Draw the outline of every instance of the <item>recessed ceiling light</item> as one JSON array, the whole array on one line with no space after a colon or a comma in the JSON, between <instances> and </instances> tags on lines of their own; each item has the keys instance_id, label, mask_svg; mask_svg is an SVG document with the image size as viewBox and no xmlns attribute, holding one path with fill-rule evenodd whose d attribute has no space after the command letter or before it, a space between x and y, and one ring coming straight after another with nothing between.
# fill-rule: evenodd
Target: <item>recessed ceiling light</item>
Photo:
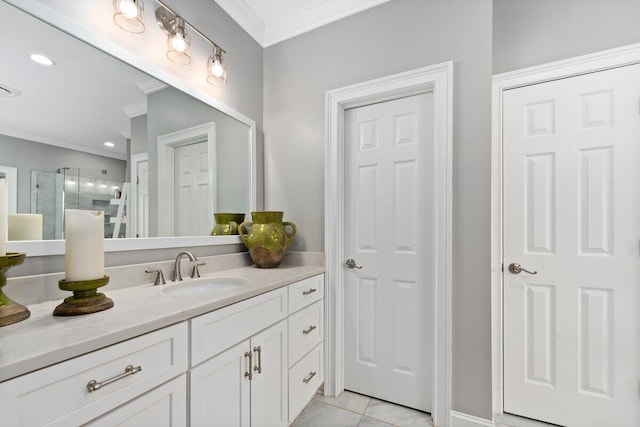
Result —
<instances>
[{"instance_id":1,"label":"recessed ceiling light","mask_svg":"<svg viewBox=\"0 0 640 427\"><path fill-rule=\"evenodd\" d=\"M33 61L42 65L44 65L49 66L54 65L54 61L47 57L43 55L39 54L31 54L30 57Z\"/></svg>"},{"instance_id":2,"label":"recessed ceiling light","mask_svg":"<svg viewBox=\"0 0 640 427\"><path fill-rule=\"evenodd\" d=\"M104 142L104 146L112 148L116 146L115 145L113 142L107 141L108 142Z\"/></svg>"}]
</instances>

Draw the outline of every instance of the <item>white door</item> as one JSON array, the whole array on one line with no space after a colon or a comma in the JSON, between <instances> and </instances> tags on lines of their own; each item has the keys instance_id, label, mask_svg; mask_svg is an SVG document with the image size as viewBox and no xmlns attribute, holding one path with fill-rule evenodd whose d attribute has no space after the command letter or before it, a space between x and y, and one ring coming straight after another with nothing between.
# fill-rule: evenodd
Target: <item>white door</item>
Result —
<instances>
[{"instance_id":1,"label":"white door","mask_svg":"<svg viewBox=\"0 0 640 427\"><path fill-rule=\"evenodd\" d=\"M190 425L195 426L218 426L223 427L230 426L247 427L251 426L250 413L251 399L250 395L251 381L244 373L248 373L250 343L248 339L241 343L208 360L189 371L190 375L190 395L189 399Z\"/></svg>"},{"instance_id":2,"label":"white door","mask_svg":"<svg viewBox=\"0 0 640 427\"><path fill-rule=\"evenodd\" d=\"M347 110L345 117L345 257L355 260L356 268L345 267L345 351L345 389L430 412L434 345L433 340L433 268L431 264L434 236L434 213L431 201L434 197L433 94L428 93Z\"/></svg>"},{"instance_id":3,"label":"white door","mask_svg":"<svg viewBox=\"0 0 640 427\"><path fill-rule=\"evenodd\" d=\"M136 237L149 237L148 229L149 223L149 183L148 160L137 162L136 201Z\"/></svg>"},{"instance_id":4,"label":"white door","mask_svg":"<svg viewBox=\"0 0 640 427\"><path fill-rule=\"evenodd\" d=\"M253 351L253 377L251 383L251 427L263 427L288 426L288 398L287 325L287 320L284 320L251 338L251 351Z\"/></svg>"},{"instance_id":5,"label":"white door","mask_svg":"<svg viewBox=\"0 0 640 427\"><path fill-rule=\"evenodd\" d=\"M174 221L174 236L205 236L210 234L214 218L209 214L210 210L209 187L209 173L208 146L206 142L202 142L178 147L174 150L175 173L174 206L175 210Z\"/></svg>"},{"instance_id":6,"label":"white door","mask_svg":"<svg viewBox=\"0 0 640 427\"><path fill-rule=\"evenodd\" d=\"M504 411L565 426L586 427L605 426L640 427L640 264L639 253L640 199L639 172L640 149L640 64L511 90L505 93L503 122L504 224ZM537 274L509 272L508 265L516 263Z\"/></svg>"}]
</instances>

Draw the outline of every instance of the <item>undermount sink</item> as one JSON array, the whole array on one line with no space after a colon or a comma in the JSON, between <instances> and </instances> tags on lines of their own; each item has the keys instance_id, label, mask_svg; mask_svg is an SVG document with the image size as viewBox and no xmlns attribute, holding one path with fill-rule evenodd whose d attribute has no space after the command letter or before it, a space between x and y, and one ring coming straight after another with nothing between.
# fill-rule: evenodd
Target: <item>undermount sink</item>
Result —
<instances>
[{"instance_id":1,"label":"undermount sink","mask_svg":"<svg viewBox=\"0 0 640 427\"><path fill-rule=\"evenodd\" d=\"M162 292L166 294L177 295L192 295L221 292L240 288L249 285L249 280L242 278L234 278L217 277L213 278L203 278L191 280L187 280L170 284L163 287Z\"/></svg>"}]
</instances>

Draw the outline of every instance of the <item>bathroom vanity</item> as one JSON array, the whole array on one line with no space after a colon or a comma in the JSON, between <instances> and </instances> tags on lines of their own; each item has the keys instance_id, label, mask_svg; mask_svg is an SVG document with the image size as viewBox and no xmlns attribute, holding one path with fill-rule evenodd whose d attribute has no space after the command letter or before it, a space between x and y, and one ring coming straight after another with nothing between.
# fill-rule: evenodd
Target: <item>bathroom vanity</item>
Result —
<instances>
[{"instance_id":1,"label":"bathroom vanity","mask_svg":"<svg viewBox=\"0 0 640 427\"><path fill-rule=\"evenodd\" d=\"M0 408L3 425L20 426L117 425L181 426L190 425L285 426L292 422L311 399L323 381L324 299L324 266L285 266L277 269L263 270L252 267L241 267L208 275L199 280L231 278L244 285L214 290L191 286L189 280L160 286L142 285L109 291L116 304L113 309L86 316L55 318L50 313L57 300L31 305L32 317L26 321L0 329Z\"/></svg>"}]
</instances>

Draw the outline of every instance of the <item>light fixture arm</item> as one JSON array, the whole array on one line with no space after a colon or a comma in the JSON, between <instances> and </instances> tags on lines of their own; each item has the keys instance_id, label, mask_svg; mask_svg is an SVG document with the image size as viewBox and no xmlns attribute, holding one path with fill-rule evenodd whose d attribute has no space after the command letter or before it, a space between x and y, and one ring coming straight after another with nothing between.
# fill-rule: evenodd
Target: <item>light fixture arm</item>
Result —
<instances>
[{"instance_id":1,"label":"light fixture arm","mask_svg":"<svg viewBox=\"0 0 640 427\"><path fill-rule=\"evenodd\" d=\"M156 10L156 19L161 29L168 34L172 31L173 22L176 18L180 17L185 25L187 26L213 47L218 48L225 55L226 51L199 30L192 24L178 14L161 0L155 0L161 7ZM174 16L172 20L162 9L163 8Z\"/></svg>"}]
</instances>

